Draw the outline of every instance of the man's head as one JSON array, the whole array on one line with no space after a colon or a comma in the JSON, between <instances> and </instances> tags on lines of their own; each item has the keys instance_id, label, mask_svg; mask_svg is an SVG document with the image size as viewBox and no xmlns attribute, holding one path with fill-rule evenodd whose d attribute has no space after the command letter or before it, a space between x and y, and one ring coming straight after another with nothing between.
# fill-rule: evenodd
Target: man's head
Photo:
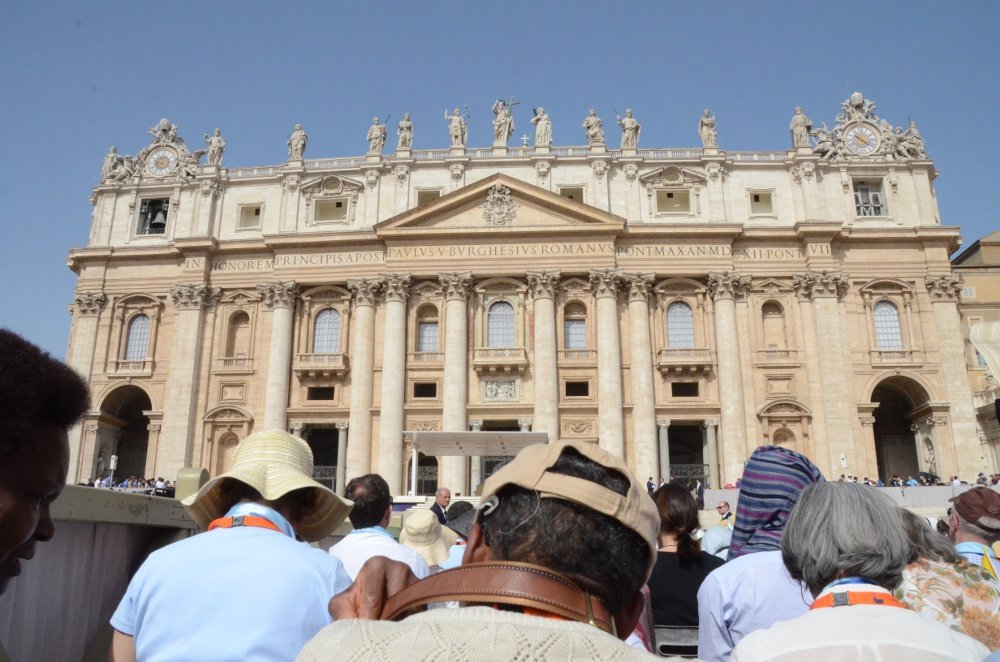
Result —
<instances>
[{"instance_id":1,"label":"man's head","mask_svg":"<svg viewBox=\"0 0 1000 662\"><path fill-rule=\"evenodd\" d=\"M441 487L435 492L435 503L443 510L447 510L451 500L451 492L449 488Z\"/></svg>"},{"instance_id":2,"label":"man's head","mask_svg":"<svg viewBox=\"0 0 1000 662\"><path fill-rule=\"evenodd\" d=\"M0 467L0 594L11 578L20 574L22 561L33 557L35 544L49 540L55 533L49 510L50 505L63 489L68 471L69 457L67 430L83 415L89 404L89 392L83 380L71 369L12 332L0 329Z\"/></svg>"},{"instance_id":3,"label":"man's head","mask_svg":"<svg viewBox=\"0 0 1000 662\"><path fill-rule=\"evenodd\" d=\"M465 563L490 560L534 563L564 575L583 589L600 597L611 613L637 617L635 609L640 588L648 578L654 563L659 516L645 489L631 474L622 461L594 445L561 442L527 447L485 483L479 520L472 528Z\"/></svg>"},{"instance_id":4,"label":"man's head","mask_svg":"<svg viewBox=\"0 0 1000 662\"><path fill-rule=\"evenodd\" d=\"M1000 494L987 487L975 487L949 500L953 503L949 523L949 536L956 542L977 542L988 545L1000 540Z\"/></svg>"},{"instance_id":5,"label":"man's head","mask_svg":"<svg viewBox=\"0 0 1000 662\"><path fill-rule=\"evenodd\" d=\"M720 517L724 517L730 513L731 509L729 503L726 501L722 501L715 507Z\"/></svg>"},{"instance_id":6,"label":"man's head","mask_svg":"<svg viewBox=\"0 0 1000 662\"><path fill-rule=\"evenodd\" d=\"M376 526L386 527L391 514L392 498L387 482L378 474L367 474L350 480L347 484L345 491L345 497L355 503L349 517L354 529L366 528Z\"/></svg>"}]
</instances>

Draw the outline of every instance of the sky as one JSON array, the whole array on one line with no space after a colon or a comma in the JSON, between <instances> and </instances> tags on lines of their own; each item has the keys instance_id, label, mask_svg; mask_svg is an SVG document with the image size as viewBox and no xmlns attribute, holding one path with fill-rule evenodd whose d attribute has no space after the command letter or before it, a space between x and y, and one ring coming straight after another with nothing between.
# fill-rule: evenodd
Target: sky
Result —
<instances>
[{"instance_id":1,"label":"sky","mask_svg":"<svg viewBox=\"0 0 1000 662\"><path fill-rule=\"evenodd\" d=\"M615 141L614 114L631 107L642 126L640 147L698 147L697 122L705 107L717 115L719 147L731 150L781 150L790 147L788 124L795 106L802 106L815 123L832 125L842 102L855 90L878 103L876 112L895 126L915 119L940 175L935 185L943 224L961 228L965 246L1000 227L1000 130L993 125L1000 103L1000 2L794 2L571 1L421 2L290 2L236 1L18 2L2 0L0 4L0 273L0 326L15 330L62 359L66 354L75 276L66 266L67 252L88 242L92 193L109 146L133 155L149 143L148 129L164 116L176 124L192 149L201 147L202 134L220 128L227 143L225 167L281 164L287 159L286 140L296 121L309 133L308 158L355 156L366 152L365 134L373 116L389 117L391 127L407 111L414 123L414 150L448 146L444 108L469 108L469 147L491 144L492 100L513 97L523 102L514 110L518 136L527 132L532 107L543 106L552 119L555 145L584 145L581 120L594 107Z\"/></svg>"}]
</instances>

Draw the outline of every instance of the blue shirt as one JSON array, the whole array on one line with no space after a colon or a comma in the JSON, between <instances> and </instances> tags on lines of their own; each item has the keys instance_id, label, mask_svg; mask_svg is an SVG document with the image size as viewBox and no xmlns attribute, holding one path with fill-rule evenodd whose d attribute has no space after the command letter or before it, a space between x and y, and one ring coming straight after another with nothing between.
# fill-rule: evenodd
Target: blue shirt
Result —
<instances>
[{"instance_id":1,"label":"blue shirt","mask_svg":"<svg viewBox=\"0 0 1000 662\"><path fill-rule=\"evenodd\" d=\"M116 630L134 637L137 657L144 662L171 661L292 661L307 641L332 620L326 608L331 597L349 587L351 582L338 560L325 552L293 539L291 526L278 512L259 504L237 504L226 515L256 514L276 524L282 531L247 526L217 529L190 537L152 553L136 573L110 622Z\"/></svg>"}]
</instances>

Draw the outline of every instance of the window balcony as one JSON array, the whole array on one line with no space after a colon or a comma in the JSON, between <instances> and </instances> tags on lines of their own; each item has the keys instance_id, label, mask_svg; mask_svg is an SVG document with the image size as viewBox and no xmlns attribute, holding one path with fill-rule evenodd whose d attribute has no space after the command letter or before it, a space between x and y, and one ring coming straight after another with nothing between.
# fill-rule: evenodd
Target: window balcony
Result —
<instances>
[{"instance_id":1,"label":"window balcony","mask_svg":"<svg viewBox=\"0 0 1000 662\"><path fill-rule=\"evenodd\" d=\"M895 349L893 350L870 350L870 358L872 365L884 366L911 366L921 364L922 358L918 350L906 349Z\"/></svg>"},{"instance_id":2,"label":"window balcony","mask_svg":"<svg viewBox=\"0 0 1000 662\"><path fill-rule=\"evenodd\" d=\"M122 376L151 376L154 368L154 362L152 358L145 358L147 359L135 360L116 359L112 361L112 368L115 375Z\"/></svg>"},{"instance_id":3,"label":"window balcony","mask_svg":"<svg viewBox=\"0 0 1000 662\"><path fill-rule=\"evenodd\" d=\"M715 361L714 352L707 348L679 348L677 349L662 349L657 352L657 367L662 374L686 374L709 373L714 369Z\"/></svg>"},{"instance_id":4,"label":"window balcony","mask_svg":"<svg viewBox=\"0 0 1000 662\"><path fill-rule=\"evenodd\" d=\"M528 363L526 349L519 347L505 347L503 348L475 348L473 356L473 368L480 374L487 373L491 374L498 373L522 373L526 370Z\"/></svg>"},{"instance_id":5,"label":"window balcony","mask_svg":"<svg viewBox=\"0 0 1000 662\"><path fill-rule=\"evenodd\" d=\"M799 350L770 348L763 350L759 350L755 352L756 359L756 363L762 365L793 365L801 363L800 353Z\"/></svg>"},{"instance_id":6,"label":"window balcony","mask_svg":"<svg viewBox=\"0 0 1000 662\"><path fill-rule=\"evenodd\" d=\"M438 367L443 364L444 356L443 352L429 352L419 351L408 353L408 364L413 367Z\"/></svg>"},{"instance_id":7,"label":"window balcony","mask_svg":"<svg viewBox=\"0 0 1000 662\"><path fill-rule=\"evenodd\" d=\"M216 359L214 372L217 374L230 374L253 373L253 358L242 356L226 357Z\"/></svg>"},{"instance_id":8,"label":"window balcony","mask_svg":"<svg viewBox=\"0 0 1000 662\"><path fill-rule=\"evenodd\" d=\"M586 367L591 367L596 365L596 350L586 349L564 349L558 351L558 363L561 365L568 365Z\"/></svg>"},{"instance_id":9,"label":"window balcony","mask_svg":"<svg viewBox=\"0 0 1000 662\"><path fill-rule=\"evenodd\" d=\"M343 378L349 370L349 364L347 356L342 353L300 353L295 356L293 370L301 380L311 380L337 378Z\"/></svg>"}]
</instances>

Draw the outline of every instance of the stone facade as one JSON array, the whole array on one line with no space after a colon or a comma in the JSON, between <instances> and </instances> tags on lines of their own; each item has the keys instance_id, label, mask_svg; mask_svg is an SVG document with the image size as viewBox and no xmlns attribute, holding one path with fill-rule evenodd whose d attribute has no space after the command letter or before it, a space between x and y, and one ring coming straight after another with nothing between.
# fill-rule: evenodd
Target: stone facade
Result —
<instances>
[{"instance_id":1,"label":"stone facade","mask_svg":"<svg viewBox=\"0 0 1000 662\"><path fill-rule=\"evenodd\" d=\"M851 97L833 130L816 130L803 146L806 117L793 124L794 147L781 151L728 152L713 139L700 148L609 150L592 114L586 124L587 147L469 147L453 137L451 147L334 159L304 159L305 144L283 165L254 167L201 166L166 120L137 158L109 154L104 182L96 188L89 246L72 251L69 264L78 276L69 360L93 385L93 410L74 435L70 480L87 480L118 455L118 475L172 476L184 465L224 471L239 440L254 430L275 426L298 432L313 446L319 477L333 481L370 471L383 473L396 494L408 490L409 430L531 431L597 443L623 456L640 476L706 476L711 487L735 481L753 447L763 443L783 444L810 455L828 476L928 472L971 474L983 469L949 254L958 246L958 229L941 226L933 186L936 170L923 151L898 147L909 135L874 116L874 104ZM496 466L498 458L421 458L419 492L440 483L467 494Z\"/></svg>"}]
</instances>

